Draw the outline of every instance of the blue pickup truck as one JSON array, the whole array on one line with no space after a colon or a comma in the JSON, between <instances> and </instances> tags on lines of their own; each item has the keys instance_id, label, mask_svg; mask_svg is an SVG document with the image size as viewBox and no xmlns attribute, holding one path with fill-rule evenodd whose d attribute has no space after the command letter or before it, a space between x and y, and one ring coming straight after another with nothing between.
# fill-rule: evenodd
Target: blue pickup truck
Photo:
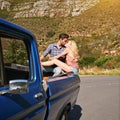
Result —
<instances>
[{"instance_id":1,"label":"blue pickup truck","mask_svg":"<svg viewBox=\"0 0 120 120\"><path fill-rule=\"evenodd\" d=\"M60 76L54 78L49 76L49 80L44 80L43 77L44 75L41 70L40 59L36 40L34 35L28 30L22 27L8 21L4 19L0 19L0 120L56 120L67 120L67 117L68 113L72 108L75 105L80 88L80 79L78 75L70 74L64 74Z\"/></svg>"}]
</instances>

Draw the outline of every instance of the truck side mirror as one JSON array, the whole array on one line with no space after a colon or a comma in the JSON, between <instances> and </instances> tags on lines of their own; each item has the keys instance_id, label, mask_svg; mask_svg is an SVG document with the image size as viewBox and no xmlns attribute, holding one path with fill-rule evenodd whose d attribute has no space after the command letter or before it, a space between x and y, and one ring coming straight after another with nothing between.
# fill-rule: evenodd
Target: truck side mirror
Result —
<instances>
[{"instance_id":1,"label":"truck side mirror","mask_svg":"<svg viewBox=\"0 0 120 120\"><path fill-rule=\"evenodd\" d=\"M9 81L9 92L15 94L24 94L28 92L28 81L26 80L13 80Z\"/></svg>"}]
</instances>

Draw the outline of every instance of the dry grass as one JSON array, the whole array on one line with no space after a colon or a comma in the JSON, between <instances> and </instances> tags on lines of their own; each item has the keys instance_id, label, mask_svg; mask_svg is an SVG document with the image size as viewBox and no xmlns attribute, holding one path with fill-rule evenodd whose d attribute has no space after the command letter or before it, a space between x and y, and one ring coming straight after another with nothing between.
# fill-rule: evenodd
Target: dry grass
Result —
<instances>
[{"instance_id":1,"label":"dry grass","mask_svg":"<svg viewBox=\"0 0 120 120\"><path fill-rule=\"evenodd\" d=\"M94 68L83 68L83 69L79 71L79 75L120 75L120 69L114 69L108 70L110 69L104 69L96 67L92 67Z\"/></svg>"}]
</instances>

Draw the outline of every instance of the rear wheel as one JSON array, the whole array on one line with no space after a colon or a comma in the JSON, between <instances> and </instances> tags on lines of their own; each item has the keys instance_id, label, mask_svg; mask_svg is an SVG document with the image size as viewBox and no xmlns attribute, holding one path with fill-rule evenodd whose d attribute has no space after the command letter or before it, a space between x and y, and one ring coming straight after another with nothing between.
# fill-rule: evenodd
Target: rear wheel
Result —
<instances>
[{"instance_id":1,"label":"rear wheel","mask_svg":"<svg viewBox=\"0 0 120 120\"><path fill-rule=\"evenodd\" d=\"M60 120L68 120L68 111L65 109L62 114L60 118Z\"/></svg>"}]
</instances>

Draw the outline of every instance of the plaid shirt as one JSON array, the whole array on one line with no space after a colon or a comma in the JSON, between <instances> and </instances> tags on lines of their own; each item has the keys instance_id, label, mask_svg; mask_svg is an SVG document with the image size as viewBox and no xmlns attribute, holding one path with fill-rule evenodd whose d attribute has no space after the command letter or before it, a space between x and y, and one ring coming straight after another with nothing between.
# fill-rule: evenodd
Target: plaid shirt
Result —
<instances>
[{"instance_id":1,"label":"plaid shirt","mask_svg":"<svg viewBox=\"0 0 120 120\"><path fill-rule=\"evenodd\" d=\"M50 57L53 57L63 52L65 48L65 46L60 46L62 47L58 48L56 43L52 43L54 44L50 44L47 48L43 53L43 55L44 57L48 55L49 53ZM65 62L65 56L63 56L58 59L64 62Z\"/></svg>"}]
</instances>

